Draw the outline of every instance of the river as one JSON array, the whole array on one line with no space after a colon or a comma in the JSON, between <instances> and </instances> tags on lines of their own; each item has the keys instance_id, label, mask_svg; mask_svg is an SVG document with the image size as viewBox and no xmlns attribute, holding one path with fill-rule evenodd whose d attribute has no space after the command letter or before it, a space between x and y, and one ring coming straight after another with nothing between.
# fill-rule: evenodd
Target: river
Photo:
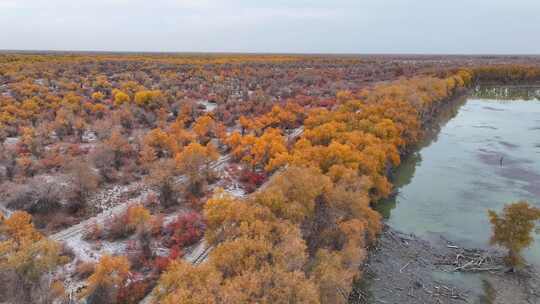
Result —
<instances>
[{"instance_id":1,"label":"river","mask_svg":"<svg viewBox=\"0 0 540 304\"><path fill-rule=\"evenodd\" d=\"M378 204L378 208L392 228L428 239L442 236L465 246L484 248L489 247L491 227L487 213L489 209L500 211L506 203L524 199L540 208L540 87L477 87L472 94L445 107L438 120L415 152L406 157L392 178L398 195ZM540 238L537 234L535 243L525 253L526 261L540 266ZM456 275L459 280L467 281L471 284L481 284L477 276Z\"/></svg>"}]
</instances>

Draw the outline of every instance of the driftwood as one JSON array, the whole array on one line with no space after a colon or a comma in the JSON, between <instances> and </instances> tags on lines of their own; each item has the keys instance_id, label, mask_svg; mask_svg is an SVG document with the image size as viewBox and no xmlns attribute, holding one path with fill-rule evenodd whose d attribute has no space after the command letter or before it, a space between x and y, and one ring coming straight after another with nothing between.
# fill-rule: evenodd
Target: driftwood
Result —
<instances>
[{"instance_id":1,"label":"driftwood","mask_svg":"<svg viewBox=\"0 0 540 304\"><path fill-rule=\"evenodd\" d=\"M501 271L506 268L504 265L502 258L492 255L485 251L477 249L463 249L456 246L448 245L447 248L452 248L458 251L454 254L448 254L435 264L440 265L454 266L450 271L459 272L470 272Z\"/></svg>"},{"instance_id":2,"label":"driftwood","mask_svg":"<svg viewBox=\"0 0 540 304\"><path fill-rule=\"evenodd\" d=\"M424 291L431 293L433 297L438 298L449 298L466 302L468 302L466 297L458 292L455 288L446 286L441 284L442 285L439 285L433 286L433 290L431 292L428 290L424 288Z\"/></svg>"}]
</instances>

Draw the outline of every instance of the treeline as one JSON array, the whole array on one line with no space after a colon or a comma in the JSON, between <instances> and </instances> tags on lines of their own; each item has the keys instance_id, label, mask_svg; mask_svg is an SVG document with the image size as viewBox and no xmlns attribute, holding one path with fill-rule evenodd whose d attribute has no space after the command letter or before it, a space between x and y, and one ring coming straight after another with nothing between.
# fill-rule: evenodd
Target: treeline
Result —
<instances>
[{"instance_id":1,"label":"treeline","mask_svg":"<svg viewBox=\"0 0 540 304\"><path fill-rule=\"evenodd\" d=\"M528 83L540 81L540 66L511 65L495 65L491 66L485 66L472 69L475 76L475 81L481 82L512 84Z\"/></svg>"},{"instance_id":2,"label":"treeline","mask_svg":"<svg viewBox=\"0 0 540 304\"><path fill-rule=\"evenodd\" d=\"M140 61L187 65L197 65L216 64L220 65L231 64L244 64L248 63L271 64L302 62L315 62L326 63L340 61L343 63L358 63L359 59L345 56L341 57L337 56L332 57L311 55L292 55L262 54L206 54L202 53L198 54L144 53L115 53L65 53L51 52L49 53L30 53L26 54L12 53L8 53L0 54L0 64L9 63L26 63L49 62L74 62L78 63L85 62L108 61Z\"/></svg>"},{"instance_id":3,"label":"treeline","mask_svg":"<svg viewBox=\"0 0 540 304\"><path fill-rule=\"evenodd\" d=\"M304 121L305 132L292 147L268 155L259 166L271 170L280 170L263 189L246 199L236 199L220 192L205 204L204 213L208 227L205 238L214 247L207 262L197 267L178 260L163 274L153 293L157 303L347 303L353 280L359 277L359 269L366 257L366 249L376 238L381 229L381 218L369 205L390 194L391 186L386 177L387 170L400 164L400 151L414 144L422 137L421 117L439 102L446 100L472 83L472 75L464 70L444 79L426 77L396 81L356 93L341 93L338 97L338 106L333 109L320 108L309 111ZM267 129L262 135L244 134L250 137L264 137L273 129ZM233 134L237 139L243 135Z\"/></svg>"}]
</instances>

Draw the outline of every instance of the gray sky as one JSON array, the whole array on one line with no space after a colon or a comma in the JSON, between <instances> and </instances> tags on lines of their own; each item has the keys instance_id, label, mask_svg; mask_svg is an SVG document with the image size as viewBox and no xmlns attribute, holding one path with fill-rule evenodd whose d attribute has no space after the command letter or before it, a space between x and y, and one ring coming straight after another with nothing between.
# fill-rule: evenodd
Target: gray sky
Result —
<instances>
[{"instance_id":1,"label":"gray sky","mask_svg":"<svg viewBox=\"0 0 540 304\"><path fill-rule=\"evenodd\" d=\"M201 51L242 52L357 53L439 53L540 54L540 0L314 0L310 1L292 0L104 0L0 0L0 49L138 51L166 51L197 52Z\"/></svg>"}]
</instances>

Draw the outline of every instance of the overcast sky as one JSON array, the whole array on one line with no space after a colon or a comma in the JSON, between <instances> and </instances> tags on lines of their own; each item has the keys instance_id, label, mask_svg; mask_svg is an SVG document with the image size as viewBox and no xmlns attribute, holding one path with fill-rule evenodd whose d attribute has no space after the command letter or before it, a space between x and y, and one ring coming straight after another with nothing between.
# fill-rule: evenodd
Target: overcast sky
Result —
<instances>
[{"instance_id":1,"label":"overcast sky","mask_svg":"<svg viewBox=\"0 0 540 304\"><path fill-rule=\"evenodd\" d=\"M15 0L0 0L0 49L53 50L150 51L215 52L376 53L439 53L540 54L540 0L263 0Z\"/></svg>"}]
</instances>

